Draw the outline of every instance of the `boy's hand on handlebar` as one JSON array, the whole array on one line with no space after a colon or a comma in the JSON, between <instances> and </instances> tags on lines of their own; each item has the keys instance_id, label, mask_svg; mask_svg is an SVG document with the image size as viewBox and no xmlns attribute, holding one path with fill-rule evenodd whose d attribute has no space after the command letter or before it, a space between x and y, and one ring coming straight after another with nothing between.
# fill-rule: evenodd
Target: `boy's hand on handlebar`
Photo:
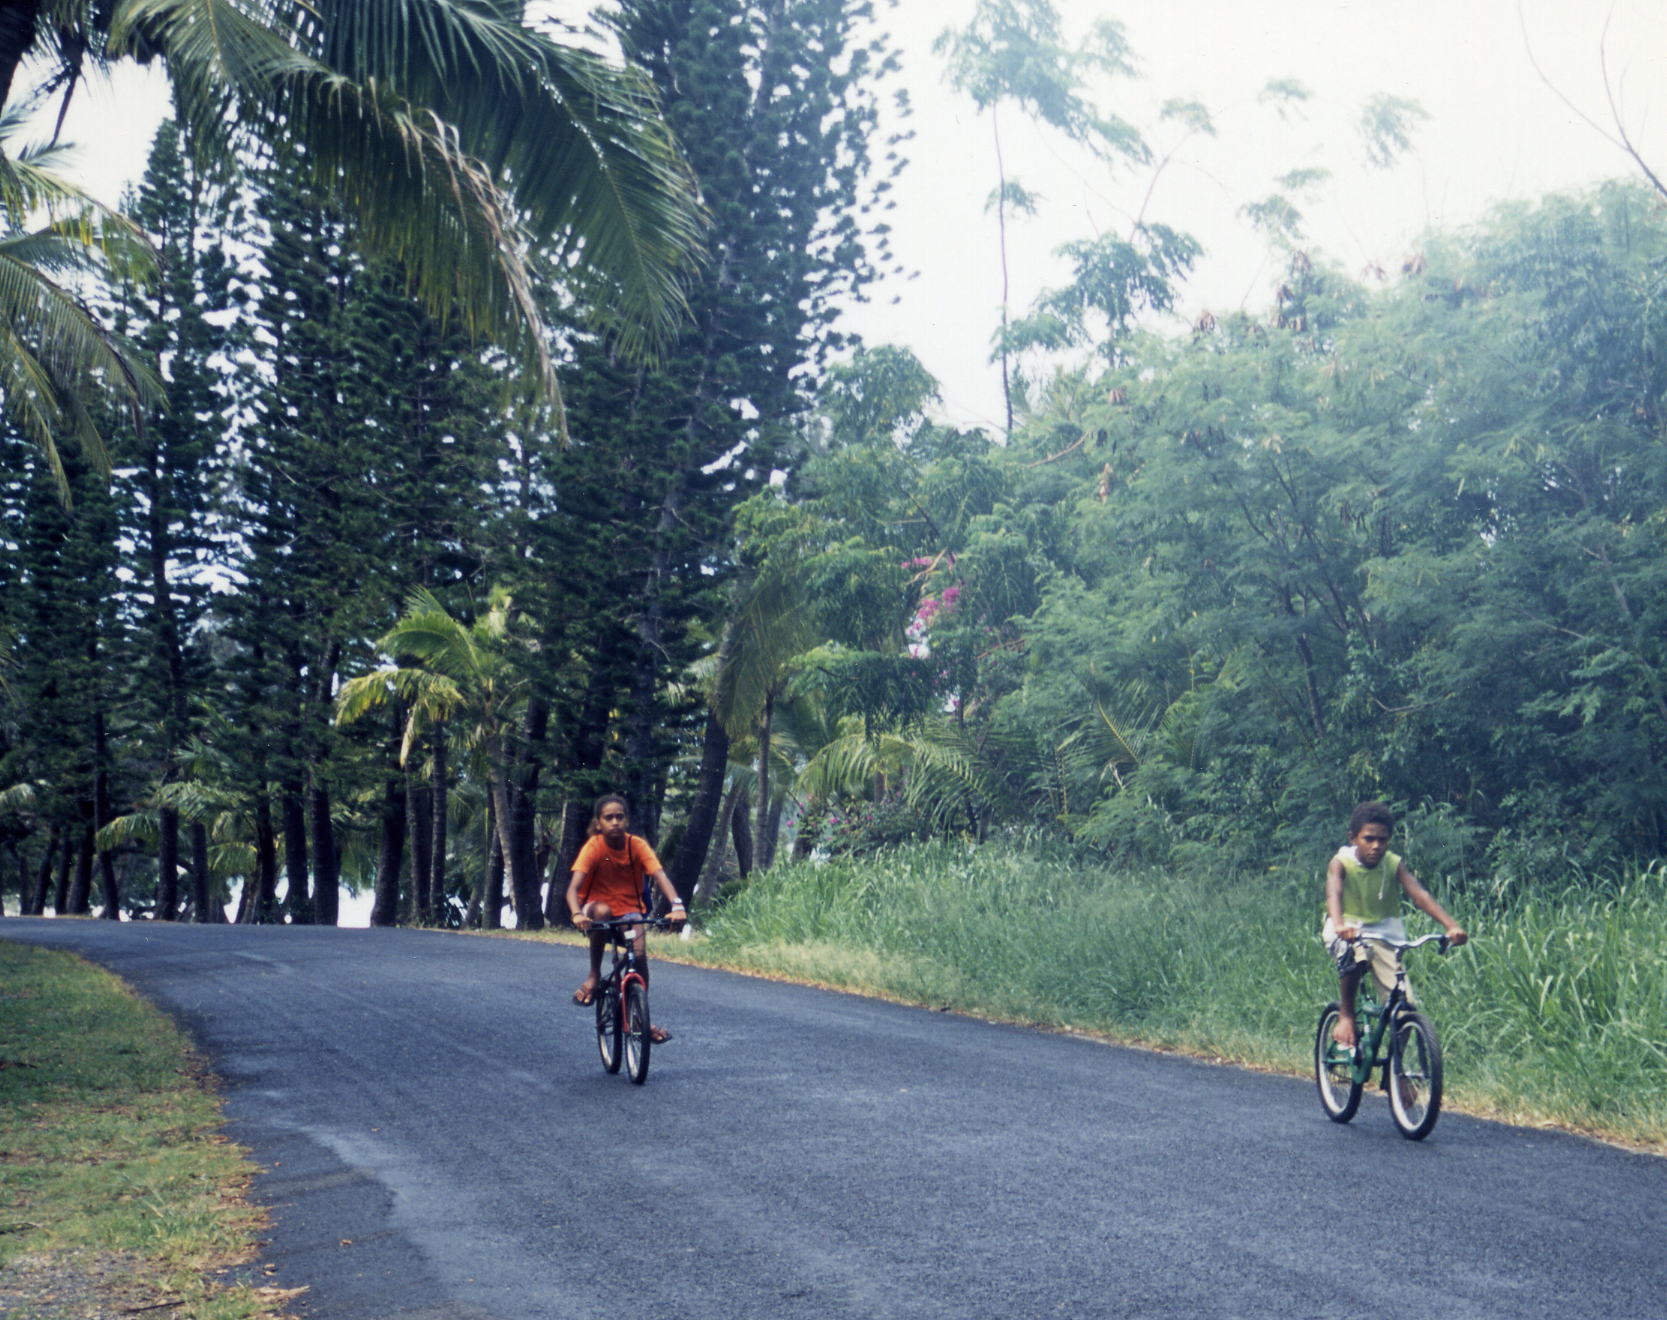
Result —
<instances>
[{"instance_id":1,"label":"boy's hand on handlebar","mask_svg":"<svg viewBox=\"0 0 1667 1320\"><path fill-rule=\"evenodd\" d=\"M1456 924L1451 924L1445 929L1451 947L1457 947L1466 943L1468 939L1468 934L1464 929Z\"/></svg>"},{"instance_id":2,"label":"boy's hand on handlebar","mask_svg":"<svg viewBox=\"0 0 1667 1320\"><path fill-rule=\"evenodd\" d=\"M1336 935L1341 939L1347 942L1353 942L1360 937L1360 927L1353 925L1344 925L1337 928Z\"/></svg>"}]
</instances>

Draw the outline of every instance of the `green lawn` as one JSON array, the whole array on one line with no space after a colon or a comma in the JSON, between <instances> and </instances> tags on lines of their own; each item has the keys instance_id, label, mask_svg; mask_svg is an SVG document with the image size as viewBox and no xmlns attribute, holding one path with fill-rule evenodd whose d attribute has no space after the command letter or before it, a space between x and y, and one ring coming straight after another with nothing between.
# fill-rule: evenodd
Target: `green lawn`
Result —
<instances>
[{"instance_id":1,"label":"green lawn","mask_svg":"<svg viewBox=\"0 0 1667 1320\"><path fill-rule=\"evenodd\" d=\"M283 1297L274 1291L219 1282L219 1272L250 1257L261 1218L247 1203L246 1190L253 1169L243 1152L223 1138L218 1100L185 1039L166 1018L125 989L114 977L71 955L0 941L0 1312L13 1320L82 1320L91 1315L157 1314L196 1320L248 1320L279 1315Z\"/></svg>"}]
</instances>

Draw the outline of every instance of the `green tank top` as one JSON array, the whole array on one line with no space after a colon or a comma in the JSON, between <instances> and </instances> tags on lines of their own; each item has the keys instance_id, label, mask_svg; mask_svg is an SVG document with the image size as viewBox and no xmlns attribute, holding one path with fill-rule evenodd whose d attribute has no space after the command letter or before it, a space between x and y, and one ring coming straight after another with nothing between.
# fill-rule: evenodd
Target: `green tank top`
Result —
<instances>
[{"instance_id":1,"label":"green tank top","mask_svg":"<svg viewBox=\"0 0 1667 1320\"><path fill-rule=\"evenodd\" d=\"M1397 878L1402 859L1392 852L1386 852L1376 867L1368 868L1356 860L1352 847L1344 847L1337 855L1343 867L1342 909L1346 923L1363 924L1399 915L1401 891Z\"/></svg>"}]
</instances>

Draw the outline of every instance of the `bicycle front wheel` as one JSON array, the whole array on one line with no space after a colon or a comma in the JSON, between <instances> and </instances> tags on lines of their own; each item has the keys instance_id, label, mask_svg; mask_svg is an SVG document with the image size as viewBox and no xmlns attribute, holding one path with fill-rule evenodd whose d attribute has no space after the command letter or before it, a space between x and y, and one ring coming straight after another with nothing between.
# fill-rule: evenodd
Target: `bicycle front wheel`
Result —
<instances>
[{"instance_id":1,"label":"bicycle front wheel","mask_svg":"<svg viewBox=\"0 0 1667 1320\"><path fill-rule=\"evenodd\" d=\"M646 986L640 981L632 980L625 986L624 1013L624 1046L627 1075L632 1083L640 1085L645 1081L648 1072L651 1050L650 1021Z\"/></svg>"},{"instance_id":2,"label":"bicycle front wheel","mask_svg":"<svg viewBox=\"0 0 1667 1320\"><path fill-rule=\"evenodd\" d=\"M1337 1044L1332 1035L1341 1011L1340 1003L1333 1002L1322 1011L1315 1038L1314 1055L1315 1078L1322 1107L1331 1120L1338 1123L1348 1123L1358 1110L1362 1093L1362 1084L1354 1079L1352 1053Z\"/></svg>"},{"instance_id":3,"label":"bicycle front wheel","mask_svg":"<svg viewBox=\"0 0 1667 1320\"><path fill-rule=\"evenodd\" d=\"M600 989L595 998L597 1040L602 1065L609 1074L617 1073L621 1065L621 1019L617 987L610 983Z\"/></svg>"},{"instance_id":4,"label":"bicycle front wheel","mask_svg":"<svg viewBox=\"0 0 1667 1320\"><path fill-rule=\"evenodd\" d=\"M1392 1116L1402 1135L1410 1140L1422 1140L1433 1129L1439 1114L1442 1095L1442 1061L1439 1043L1433 1025L1422 1013L1407 1011L1399 1015L1393 1025L1389 1057L1389 1094Z\"/></svg>"}]
</instances>

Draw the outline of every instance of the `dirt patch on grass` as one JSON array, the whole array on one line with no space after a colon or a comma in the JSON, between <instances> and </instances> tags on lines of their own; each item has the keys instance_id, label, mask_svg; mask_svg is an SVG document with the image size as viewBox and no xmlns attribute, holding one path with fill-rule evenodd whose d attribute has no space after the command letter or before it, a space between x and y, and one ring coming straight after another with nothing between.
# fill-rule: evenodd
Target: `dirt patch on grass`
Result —
<instances>
[{"instance_id":1,"label":"dirt patch on grass","mask_svg":"<svg viewBox=\"0 0 1667 1320\"><path fill-rule=\"evenodd\" d=\"M166 1316L185 1299L162 1294L142 1280L143 1259L123 1253L65 1252L17 1257L0 1266L0 1314L20 1320L126 1320L137 1315Z\"/></svg>"}]
</instances>

